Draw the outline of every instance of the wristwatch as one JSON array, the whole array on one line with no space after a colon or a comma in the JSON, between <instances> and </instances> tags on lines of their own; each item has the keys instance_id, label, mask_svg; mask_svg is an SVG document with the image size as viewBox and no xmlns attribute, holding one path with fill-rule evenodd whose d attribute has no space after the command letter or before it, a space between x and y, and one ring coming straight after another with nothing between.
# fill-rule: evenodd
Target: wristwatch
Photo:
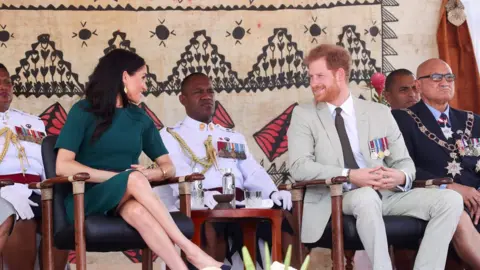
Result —
<instances>
[{"instance_id":1,"label":"wristwatch","mask_svg":"<svg viewBox=\"0 0 480 270\"><path fill-rule=\"evenodd\" d=\"M346 180L347 178L347 183L350 184L350 175L351 169L348 169L347 171Z\"/></svg>"}]
</instances>

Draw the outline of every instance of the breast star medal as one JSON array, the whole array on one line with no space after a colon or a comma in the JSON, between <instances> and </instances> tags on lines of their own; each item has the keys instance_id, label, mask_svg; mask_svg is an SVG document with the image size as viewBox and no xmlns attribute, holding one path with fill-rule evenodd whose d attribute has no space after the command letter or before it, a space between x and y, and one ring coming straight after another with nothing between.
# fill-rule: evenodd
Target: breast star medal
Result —
<instances>
[{"instance_id":1,"label":"breast star medal","mask_svg":"<svg viewBox=\"0 0 480 270\"><path fill-rule=\"evenodd\" d=\"M480 160L478 160L476 164L475 172L476 171L478 173L480 173Z\"/></svg>"},{"instance_id":2,"label":"breast star medal","mask_svg":"<svg viewBox=\"0 0 480 270\"><path fill-rule=\"evenodd\" d=\"M447 140L451 138L452 138L453 133L450 127L443 127L441 128L442 132Z\"/></svg>"},{"instance_id":3,"label":"breast star medal","mask_svg":"<svg viewBox=\"0 0 480 270\"><path fill-rule=\"evenodd\" d=\"M461 175L461 170L463 169L460 165L460 163L456 161L457 155L457 154L452 152L450 155L453 160L451 161L453 162L447 162L447 166L445 167L448 171L448 174L452 175L452 177L454 177L458 174L459 175Z\"/></svg>"}]
</instances>

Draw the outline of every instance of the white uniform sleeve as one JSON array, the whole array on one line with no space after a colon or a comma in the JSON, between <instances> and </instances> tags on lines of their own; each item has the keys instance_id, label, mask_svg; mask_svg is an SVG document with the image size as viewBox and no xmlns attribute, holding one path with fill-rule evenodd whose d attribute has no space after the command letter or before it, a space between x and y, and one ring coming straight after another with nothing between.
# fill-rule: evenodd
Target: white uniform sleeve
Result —
<instances>
[{"instance_id":1,"label":"white uniform sleeve","mask_svg":"<svg viewBox=\"0 0 480 270\"><path fill-rule=\"evenodd\" d=\"M252 155L249 150L245 139L242 135L238 134L242 140L245 145L246 159L239 161L239 168L242 173L244 177L244 188L249 190L256 191L262 190L262 196L264 199L268 199L271 193L278 190L275 184L264 168L256 161Z\"/></svg>"}]
</instances>

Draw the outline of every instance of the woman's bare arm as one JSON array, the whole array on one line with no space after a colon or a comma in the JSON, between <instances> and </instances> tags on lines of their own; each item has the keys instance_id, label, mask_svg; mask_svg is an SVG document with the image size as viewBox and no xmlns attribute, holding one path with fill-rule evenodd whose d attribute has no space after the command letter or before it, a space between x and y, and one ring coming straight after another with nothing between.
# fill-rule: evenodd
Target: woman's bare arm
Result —
<instances>
[{"instance_id":1,"label":"woman's bare arm","mask_svg":"<svg viewBox=\"0 0 480 270\"><path fill-rule=\"evenodd\" d=\"M175 168L175 167L168 154L166 154L159 157L155 160L157 167L155 168L142 170L142 173L146 176L149 181L160 181L169 178L174 177L176 173Z\"/></svg>"},{"instance_id":2,"label":"woman's bare arm","mask_svg":"<svg viewBox=\"0 0 480 270\"><path fill-rule=\"evenodd\" d=\"M59 176L68 176L73 175L77 173L84 172L90 174L90 179L86 182L100 183L105 181L116 175L118 173L113 172L94 169L87 166L83 165L75 160L76 154L69 150L63 149L59 149L57 156L56 165L56 174Z\"/></svg>"}]
</instances>

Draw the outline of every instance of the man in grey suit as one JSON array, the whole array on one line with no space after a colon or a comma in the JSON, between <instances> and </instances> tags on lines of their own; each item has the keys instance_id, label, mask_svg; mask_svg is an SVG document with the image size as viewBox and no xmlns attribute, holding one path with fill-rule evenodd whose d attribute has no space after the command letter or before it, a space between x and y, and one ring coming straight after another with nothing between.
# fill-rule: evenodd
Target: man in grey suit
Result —
<instances>
[{"instance_id":1,"label":"man in grey suit","mask_svg":"<svg viewBox=\"0 0 480 270\"><path fill-rule=\"evenodd\" d=\"M452 190L426 189L411 189L415 174L415 167L406 147L401 133L387 106L352 97L348 85L351 60L349 53L342 47L324 44L313 49L306 58L305 62L309 69L310 83L314 98L312 103L298 106L294 109L288 133L290 173L296 181L304 181L316 179L325 179L337 176L346 176L349 181L343 188L347 191L343 197L343 213L356 217L358 233L374 269L392 269L383 219L381 215L406 215L429 221L415 263L415 269L444 269L449 244L457 225L463 206L462 197ZM321 237L331 214L331 201L327 187L308 187L304 199L304 209L301 241L314 246Z\"/></svg>"}]
</instances>

